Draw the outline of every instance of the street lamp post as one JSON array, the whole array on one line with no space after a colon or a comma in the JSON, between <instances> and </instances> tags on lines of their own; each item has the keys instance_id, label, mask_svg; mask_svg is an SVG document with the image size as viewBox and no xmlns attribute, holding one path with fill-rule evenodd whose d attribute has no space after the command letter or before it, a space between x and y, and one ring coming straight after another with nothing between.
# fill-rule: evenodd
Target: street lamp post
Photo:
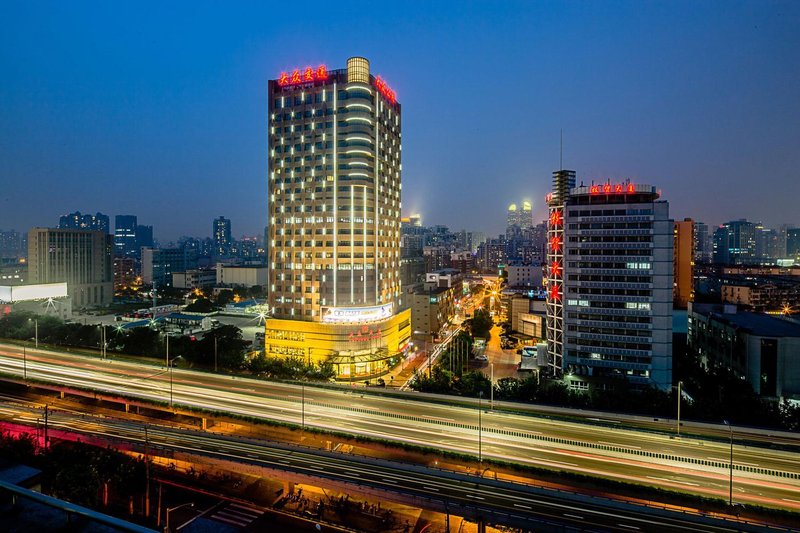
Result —
<instances>
[{"instance_id":1,"label":"street lamp post","mask_svg":"<svg viewBox=\"0 0 800 533\"><path fill-rule=\"evenodd\" d=\"M682 381L678 381L677 390L678 390L677 397L677 435L680 436L681 424L680 420L681 406L681 393Z\"/></svg>"},{"instance_id":2,"label":"street lamp post","mask_svg":"<svg viewBox=\"0 0 800 533\"><path fill-rule=\"evenodd\" d=\"M27 372L26 353L26 348L23 344L23 379L27 381Z\"/></svg>"},{"instance_id":3,"label":"street lamp post","mask_svg":"<svg viewBox=\"0 0 800 533\"><path fill-rule=\"evenodd\" d=\"M493 369L493 363L491 363L490 366L490 410L494 411L493 410L493 390L494 386Z\"/></svg>"},{"instance_id":4,"label":"street lamp post","mask_svg":"<svg viewBox=\"0 0 800 533\"><path fill-rule=\"evenodd\" d=\"M169 533L170 531L169 521L170 513L181 508L189 506L190 507L194 507L194 503L185 503L187 504L182 504L171 508L167 508L165 513L166 517L165 527L164 532Z\"/></svg>"},{"instance_id":5,"label":"street lamp post","mask_svg":"<svg viewBox=\"0 0 800 533\"><path fill-rule=\"evenodd\" d=\"M304 381L301 381L301 429L304 430L304 420L305 416L304 411Z\"/></svg>"},{"instance_id":6,"label":"street lamp post","mask_svg":"<svg viewBox=\"0 0 800 533\"><path fill-rule=\"evenodd\" d=\"M479 424L478 439L479 459L479 463L482 463L482 398L483 392L479 390Z\"/></svg>"},{"instance_id":7,"label":"street lamp post","mask_svg":"<svg viewBox=\"0 0 800 533\"><path fill-rule=\"evenodd\" d=\"M729 475L729 506L732 507L732 494L733 472L733 437L732 426L730 422L726 420L724 423L728 426L729 430L730 450Z\"/></svg>"},{"instance_id":8,"label":"street lamp post","mask_svg":"<svg viewBox=\"0 0 800 533\"><path fill-rule=\"evenodd\" d=\"M178 359L182 359L182 355L178 355L170 360L168 360L168 368L170 387L170 395L169 404L171 408L173 405L173 372L172 370L174 362L178 360Z\"/></svg>"},{"instance_id":9,"label":"street lamp post","mask_svg":"<svg viewBox=\"0 0 800 533\"><path fill-rule=\"evenodd\" d=\"M34 322L35 330L35 338L34 336L35 342L35 346L38 350L38 319L29 319L29 321L33 321Z\"/></svg>"}]
</instances>

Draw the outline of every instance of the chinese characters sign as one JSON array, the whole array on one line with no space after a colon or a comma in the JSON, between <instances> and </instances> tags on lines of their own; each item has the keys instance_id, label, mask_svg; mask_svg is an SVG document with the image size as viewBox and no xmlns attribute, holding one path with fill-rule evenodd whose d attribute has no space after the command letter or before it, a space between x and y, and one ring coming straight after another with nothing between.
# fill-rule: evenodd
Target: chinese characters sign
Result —
<instances>
[{"instance_id":1,"label":"chinese characters sign","mask_svg":"<svg viewBox=\"0 0 800 533\"><path fill-rule=\"evenodd\" d=\"M309 83L316 81L323 81L328 79L327 69L325 65L321 65L315 69L310 66L303 70L297 69L290 73L282 72L277 82L279 86L288 86Z\"/></svg>"},{"instance_id":2,"label":"chinese characters sign","mask_svg":"<svg viewBox=\"0 0 800 533\"><path fill-rule=\"evenodd\" d=\"M396 95L395 91L390 88L380 76L376 76L375 81L375 85L379 92L384 95L387 99L392 104L396 103Z\"/></svg>"}]
</instances>

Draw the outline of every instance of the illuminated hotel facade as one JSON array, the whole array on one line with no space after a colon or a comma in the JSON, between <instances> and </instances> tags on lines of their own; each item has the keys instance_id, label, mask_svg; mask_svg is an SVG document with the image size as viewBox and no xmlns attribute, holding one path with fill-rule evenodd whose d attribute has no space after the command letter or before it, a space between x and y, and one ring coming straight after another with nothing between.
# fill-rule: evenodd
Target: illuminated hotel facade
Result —
<instances>
[{"instance_id":1,"label":"illuminated hotel facade","mask_svg":"<svg viewBox=\"0 0 800 533\"><path fill-rule=\"evenodd\" d=\"M325 66L309 67L279 74L278 78L269 81L269 194L268 249L270 317L266 320L265 347L268 356L301 357L313 362L332 361L340 377L364 377L386 373L407 345L410 337L410 310L401 311L400 252L401 170L401 107L393 90L379 77L371 75L368 60L356 57L348 59L346 69L330 70Z\"/></svg>"},{"instance_id":2,"label":"illuminated hotel facade","mask_svg":"<svg viewBox=\"0 0 800 533\"><path fill-rule=\"evenodd\" d=\"M555 375L565 375L573 388L587 388L592 381L623 378L634 384L670 389L672 382L672 349L673 223L669 218L668 203L659 199L660 195L653 186L626 182L574 187L575 173L570 171L558 171L554 179L554 192L547 197L550 210L549 220L547 321L549 362Z\"/></svg>"}]
</instances>

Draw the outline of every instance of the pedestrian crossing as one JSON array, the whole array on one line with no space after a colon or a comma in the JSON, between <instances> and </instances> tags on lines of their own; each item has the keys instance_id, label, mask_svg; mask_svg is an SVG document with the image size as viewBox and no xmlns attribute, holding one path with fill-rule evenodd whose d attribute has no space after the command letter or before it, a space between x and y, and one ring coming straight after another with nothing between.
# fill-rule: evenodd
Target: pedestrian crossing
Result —
<instances>
[{"instance_id":1,"label":"pedestrian crossing","mask_svg":"<svg viewBox=\"0 0 800 533\"><path fill-rule=\"evenodd\" d=\"M228 503L217 510L208 518L238 528L244 528L264 514L263 510L253 507L237 503Z\"/></svg>"}]
</instances>

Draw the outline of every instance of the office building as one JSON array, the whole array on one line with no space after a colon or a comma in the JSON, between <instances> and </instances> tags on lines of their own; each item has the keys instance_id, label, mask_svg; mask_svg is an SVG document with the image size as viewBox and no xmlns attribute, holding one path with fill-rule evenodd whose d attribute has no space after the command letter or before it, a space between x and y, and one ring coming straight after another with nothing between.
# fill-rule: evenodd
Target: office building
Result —
<instances>
[{"instance_id":1,"label":"office building","mask_svg":"<svg viewBox=\"0 0 800 533\"><path fill-rule=\"evenodd\" d=\"M222 216L213 220L213 235L216 255L227 255L230 251L232 243L231 230L231 221Z\"/></svg>"},{"instance_id":2,"label":"office building","mask_svg":"<svg viewBox=\"0 0 800 533\"><path fill-rule=\"evenodd\" d=\"M401 107L392 88L379 76L371 75L368 60L357 57L348 59L346 69L330 70L323 66L295 70L269 81L269 304L271 316L267 321L265 347L269 355L297 356L316 361L331 361L341 377L376 375L388 371L390 362L407 346L410 334L410 311L402 311L402 285L400 277L400 213Z\"/></svg>"},{"instance_id":3,"label":"office building","mask_svg":"<svg viewBox=\"0 0 800 533\"><path fill-rule=\"evenodd\" d=\"M627 182L596 184L569 188L570 181L574 182L574 173L560 171L555 173L553 192L547 197L550 208L548 258L547 314L549 363L557 374L566 371L571 388L587 389L591 382L623 378L636 385L651 385L666 390L672 385L672 347L673 223L669 218L668 203L660 199L655 187Z\"/></svg>"},{"instance_id":4,"label":"office building","mask_svg":"<svg viewBox=\"0 0 800 533\"><path fill-rule=\"evenodd\" d=\"M172 272L172 287L186 289L199 289L213 287L216 283L217 274L215 270L193 269L180 272Z\"/></svg>"},{"instance_id":5,"label":"office building","mask_svg":"<svg viewBox=\"0 0 800 533\"><path fill-rule=\"evenodd\" d=\"M134 215L117 215L115 219L114 244L115 255L122 257L129 256L134 257L138 257L136 236L137 224L137 217Z\"/></svg>"},{"instance_id":6,"label":"office building","mask_svg":"<svg viewBox=\"0 0 800 533\"><path fill-rule=\"evenodd\" d=\"M19 232L12 230L0 231L0 260L7 259L17 260L19 258L24 256L26 251L23 249L22 242L22 237Z\"/></svg>"},{"instance_id":7,"label":"office building","mask_svg":"<svg viewBox=\"0 0 800 533\"><path fill-rule=\"evenodd\" d=\"M59 222L58 229L80 229L96 231L100 231L107 234L110 228L109 217L99 212L94 215L90 214L83 214L79 211L61 216Z\"/></svg>"},{"instance_id":8,"label":"office building","mask_svg":"<svg viewBox=\"0 0 800 533\"><path fill-rule=\"evenodd\" d=\"M673 263L674 280L673 285L673 300L675 308L686 309L689 301L694 299L694 244L696 240L694 232L695 224L692 219L687 218L682 221L674 222Z\"/></svg>"},{"instance_id":9,"label":"office building","mask_svg":"<svg viewBox=\"0 0 800 533\"><path fill-rule=\"evenodd\" d=\"M103 306L110 304L113 300L113 242L111 236L101 231L93 231L70 229L33 228L28 234L28 283L33 284L46 284L66 282L68 293L74 307Z\"/></svg>"},{"instance_id":10,"label":"office building","mask_svg":"<svg viewBox=\"0 0 800 533\"><path fill-rule=\"evenodd\" d=\"M757 394L768 397L800 399L800 323L777 316L741 311L735 305L693 304L689 308L688 335L688 347L706 367L727 369L748 382Z\"/></svg>"},{"instance_id":11,"label":"office building","mask_svg":"<svg viewBox=\"0 0 800 533\"><path fill-rule=\"evenodd\" d=\"M543 288L543 267L541 263L529 263L527 264L509 264L506 269L508 273L507 284L509 288L525 288L539 290Z\"/></svg>"},{"instance_id":12,"label":"office building","mask_svg":"<svg viewBox=\"0 0 800 533\"><path fill-rule=\"evenodd\" d=\"M146 247L150 248L154 247L153 228L152 226L142 225L136 225L135 242L136 242L135 253L136 257L140 257L141 249Z\"/></svg>"},{"instance_id":13,"label":"office building","mask_svg":"<svg viewBox=\"0 0 800 533\"><path fill-rule=\"evenodd\" d=\"M144 284L160 287L171 286L173 281L173 273L196 269L198 264L196 250L184 247L179 248L144 248L141 252L141 262L142 266L141 277Z\"/></svg>"},{"instance_id":14,"label":"office building","mask_svg":"<svg viewBox=\"0 0 800 533\"><path fill-rule=\"evenodd\" d=\"M719 265L729 265L752 264L757 262L756 245L756 224L742 220L728 222L718 227L714 232L714 239L713 262Z\"/></svg>"},{"instance_id":15,"label":"office building","mask_svg":"<svg viewBox=\"0 0 800 533\"><path fill-rule=\"evenodd\" d=\"M521 234L525 231L533 227L532 205L530 201L523 201L519 206L513 202L507 209L507 236L517 233Z\"/></svg>"}]
</instances>

